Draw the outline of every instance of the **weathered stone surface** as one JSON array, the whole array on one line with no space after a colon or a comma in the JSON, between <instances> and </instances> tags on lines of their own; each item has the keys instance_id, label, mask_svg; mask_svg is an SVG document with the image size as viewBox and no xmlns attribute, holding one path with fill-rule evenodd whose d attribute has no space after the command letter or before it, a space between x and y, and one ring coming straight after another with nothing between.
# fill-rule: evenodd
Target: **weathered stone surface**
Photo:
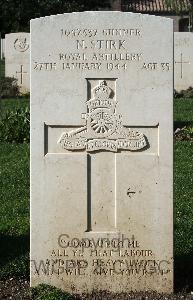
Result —
<instances>
[{"instance_id":1,"label":"weathered stone surface","mask_svg":"<svg viewBox=\"0 0 193 300\"><path fill-rule=\"evenodd\" d=\"M185 90L189 88L189 87L193 87L193 33L189 32L175 32L174 35L174 88L178 91Z\"/></svg>"},{"instance_id":2,"label":"weathered stone surface","mask_svg":"<svg viewBox=\"0 0 193 300\"><path fill-rule=\"evenodd\" d=\"M30 34L25 32L17 32L19 33L14 33L6 34L5 37L5 75L9 77L13 77L17 79L18 84L20 88L20 92L23 93L29 92L30 86L30 78L29 74L30 72L29 68L30 64L30 43L29 38L30 40Z\"/></svg>"},{"instance_id":3,"label":"weathered stone surface","mask_svg":"<svg viewBox=\"0 0 193 300\"><path fill-rule=\"evenodd\" d=\"M173 143L172 139L173 61L173 35L172 20L165 18L138 14L115 12L86 12L53 16L31 20L31 216L31 284L48 283L68 291L80 293L95 290L109 290L113 292L136 290L155 290L161 292L171 292L173 287L173 234L172 163ZM159 37L164 31L164 38Z\"/></svg>"}]
</instances>

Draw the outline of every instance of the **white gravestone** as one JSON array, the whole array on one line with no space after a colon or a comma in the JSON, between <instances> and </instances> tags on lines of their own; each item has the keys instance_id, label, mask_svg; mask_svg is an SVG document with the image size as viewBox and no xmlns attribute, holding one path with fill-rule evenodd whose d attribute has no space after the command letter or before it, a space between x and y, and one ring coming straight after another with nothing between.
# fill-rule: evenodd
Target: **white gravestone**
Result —
<instances>
[{"instance_id":1,"label":"white gravestone","mask_svg":"<svg viewBox=\"0 0 193 300\"><path fill-rule=\"evenodd\" d=\"M170 19L146 15L116 12L86 12L53 16L31 20L31 286L41 283L51 284L70 292L80 293L94 290L108 290L114 292L137 290L155 290L161 292L171 292L173 287L173 240L172 161L173 143L172 139L173 59L173 27ZM164 39L159 37L165 31Z\"/></svg>"},{"instance_id":2,"label":"white gravestone","mask_svg":"<svg viewBox=\"0 0 193 300\"><path fill-rule=\"evenodd\" d=\"M174 88L178 91L185 90L189 88L189 87L193 87L193 33L189 32L175 32L174 35Z\"/></svg>"},{"instance_id":3,"label":"white gravestone","mask_svg":"<svg viewBox=\"0 0 193 300\"><path fill-rule=\"evenodd\" d=\"M30 64L30 43L29 38L30 40L30 35L29 33L17 32L19 33L14 33L6 34L5 37L5 75L8 77L13 77L17 79L17 82L20 88L20 92L23 93L29 92L30 86L30 78L29 74L30 72L29 68Z\"/></svg>"}]
</instances>

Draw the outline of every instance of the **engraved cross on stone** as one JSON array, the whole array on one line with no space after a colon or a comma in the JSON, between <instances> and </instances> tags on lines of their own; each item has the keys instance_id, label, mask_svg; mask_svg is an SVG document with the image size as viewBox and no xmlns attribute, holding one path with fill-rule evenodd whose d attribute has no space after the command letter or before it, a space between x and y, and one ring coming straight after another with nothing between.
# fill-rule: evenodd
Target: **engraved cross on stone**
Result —
<instances>
[{"instance_id":1,"label":"engraved cross on stone","mask_svg":"<svg viewBox=\"0 0 193 300\"><path fill-rule=\"evenodd\" d=\"M20 83L22 86L23 82L23 75L28 73L23 70L23 65L20 66L20 71L16 71L16 76L17 74L20 75Z\"/></svg>"},{"instance_id":2,"label":"engraved cross on stone","mask_svg":"<svg viewBox=\"0 0 193 300\"><path fill-rule=\"evenodd\" d=\"M189 63L191 62L183 61L183 54L181 53L180 59L181 57L180 61L175 61L175 64L180 64L180 76L182 80L183 77L183 64L191 64Z\"/></svg>"},{"instance_id":3,"label":"engraved cross on stone","mask_svg":"<svg viewBox=\"0 0 193 300\"><path fill-rule=\"evenodd\" d=\"M116 230L116 180L117 156L120 151L141 151L146 149L148 143L147 139L143 133L132 129L122 125L121 119L121 115L117 114L116 110L117 102L115 98L115 92L107 84L105 80L97 81L98 85L93 88L91 99L87 100L88 112L82 115L86 122L86 126L63 133L58 141L58 145L64 149L70 151L87 151L87 226L86 231L105 232L112 232Z\"/></svg>"}]
</instances>

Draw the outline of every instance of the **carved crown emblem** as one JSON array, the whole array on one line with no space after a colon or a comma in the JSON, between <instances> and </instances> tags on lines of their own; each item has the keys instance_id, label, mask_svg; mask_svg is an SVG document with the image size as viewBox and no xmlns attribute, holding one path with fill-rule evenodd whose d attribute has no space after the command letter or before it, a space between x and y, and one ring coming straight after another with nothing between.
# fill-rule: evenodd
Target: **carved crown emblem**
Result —
<instances>
[{"instance_id":1,"label":"carved crown emblem","mask_svg":"<svg viewBox=\"0 0 193 300\"><path fill-rule=\"evenodd\" d=\"M107 85L105 80L101 80L103 81L100 81L98 86L97 86L92 90L93 96L93 98L86 102L89 109L89 111L91 111L98 108L103 108L114 109L116 104L116 102L114 99L110 98L113 93L112 89L109 87Z\"/></svg>"},{"instance_id":2,"label":"carved crown emblem","mask_svg":"<svg viewBox=\"0 0 193 300\"><path fill-rule=\"evenodd\" d=\"M101 80L103 81L100 81L98 86L93 89L94 98L103 100L109 98L112 92L112 89L109 87L107 85L105 81L106 80Z\"/></svg>"}]
</instances>

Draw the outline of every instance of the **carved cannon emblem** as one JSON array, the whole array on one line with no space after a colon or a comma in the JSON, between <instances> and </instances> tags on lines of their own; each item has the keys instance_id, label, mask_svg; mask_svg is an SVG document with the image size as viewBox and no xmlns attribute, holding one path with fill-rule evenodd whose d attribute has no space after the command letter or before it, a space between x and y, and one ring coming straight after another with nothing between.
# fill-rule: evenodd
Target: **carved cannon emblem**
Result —
<instances>
[{"instance_id":1,"label":"carved cannon emblem","mask_svg":"<svg viewBox=\"0 0 193 300\"><path fill-rule=\"evenodd\" d=\"M58 142L62 148L73 151L74 150L81 150L85 149L89 152L103 150L116 152L120 149L134 151L145 148L147 144L146 138L143 134L138 131L131 130L130 128L127 128L122 125L121 115L116 113L116 107L117 103L113 96L113 92L111 88L107 86L105 80L103 80L92 90L93 98L87 101L88 113L83 114L83 117L86 121L86 126L69 132L64 132L60 138Z\"/></svg>"}]
</instances>

